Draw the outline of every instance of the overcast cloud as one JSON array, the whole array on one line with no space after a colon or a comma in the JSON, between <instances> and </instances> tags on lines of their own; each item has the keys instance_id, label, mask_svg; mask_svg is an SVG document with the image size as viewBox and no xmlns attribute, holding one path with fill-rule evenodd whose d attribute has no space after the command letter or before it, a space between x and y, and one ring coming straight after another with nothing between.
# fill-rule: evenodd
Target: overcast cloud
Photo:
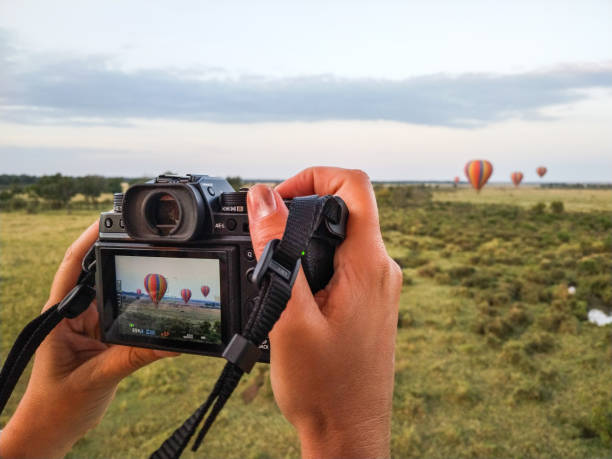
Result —
<instances>
[{"instance_id":1,"label":"overcast cloud","mask_svg":"<svg viewBox=\"0 0 612 459\"><path fill-rule=\"evenodd\" d=\"M81 57L67 57L53 54L35 55L10 46L8 34L0 34L0 120L32 124L48 123L73 124L122 124L132 118L190 120L221 122L315 121L334 120L384 120L436 126L473 127L510 119L540 119L542 108L579 101L589 97L584 89L612 87L612 65L566 66L540 71L509 75L477 74L448 75L444 74L427 75L400 80L356 78L344 78L328 75L276 78L254 75L231 77L216 69L185 73L161 68L128 72L113 67L111 58L97 56Z\"/></svg>"}]
</instances>

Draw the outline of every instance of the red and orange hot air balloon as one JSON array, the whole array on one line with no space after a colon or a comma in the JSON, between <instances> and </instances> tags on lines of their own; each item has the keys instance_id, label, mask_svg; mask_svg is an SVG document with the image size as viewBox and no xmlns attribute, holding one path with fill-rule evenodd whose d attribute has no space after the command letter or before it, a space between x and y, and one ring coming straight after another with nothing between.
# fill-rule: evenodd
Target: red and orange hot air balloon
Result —
<instances>
[{"instance_id":1,"label":"red and orange hot air balloon","mask_svg":"<svg viewBox=\"0 0 612 459\"><path fill-rule=\"evenodd\" d=\"M204 297L207 297L210 292L210 288L206 285L205 285L201 287L201 291Z\"/></svg>"},{"instance_id":2,"label":"red and orange hot air balloon","mask_svg":"<svg viewBox=\"0 0 612 459\"><path fill-rule=\"evenodd\" d=\"M144 286L152 301L157 305L161 300L165 294L167 287L167 281L165 277L159 274L147 274L144 279Z\"/></svg>"},{"instance_id":3,"label":"red and orange hot air balloon","mask_svg":"<svg viewBox=\"0 0 612 459\"><path fill-rule=\"evenodd\" d=\"M518 187L522 180L524 175L523 174L522 172L518 171L511 173L511 179L515 186Z\"/></svg>"},{"instance_id":4,"label":"red and orange hot air balloon","mask_svg":"<svg viewBox=\"0 0 612 459\"><path fill-rule=\"evenodd\" d=\"M142 294L142 290L141 289L137 289L136 292L136 296L138 300Z\"/></svg>"},{"instance_id":5,"label":"red and orange hot air balloon","mask_svg":"<svg viewBox=\"0 0 612 459\"><path fill-rule=\"evenodd\" d=\"M455 185L459 184L460 182L460 177L456 176L455 175L454 180Z\"/></svg>"},{"instance_id":6,"label":"red and orange hot air balloon","mask_svg":"<svg viewBox=\"0 0 612 459\"><path fill-rule=\"evenodd\" d=\"M489 161L483 160L473 160L468 162L465 166L465 174L468 180L478 192L487 182L493 171L493 166Z\"/></svg>"},{"instance_id":7,"label":"red and orange hot air balloon","mask_svg":"<svg viewBox=\"0 0 612 459\"><path fill-rule=\"evenodd\" d=\"M536 171L539 177L542 178L547 172L547 168L543 166L541 166L537 168Z\"/></svg>"},{"instance_id":8,"label":"red and orange hot air balloon","mask_svg":"<svg viewBox=\"0 0 612 459\"><path fill-rule=\"evenodd\" d=\"M186 305L190 299L192 295L191 290L186 288L181 290L181 296Z\"/></svg>"}]
</instances>

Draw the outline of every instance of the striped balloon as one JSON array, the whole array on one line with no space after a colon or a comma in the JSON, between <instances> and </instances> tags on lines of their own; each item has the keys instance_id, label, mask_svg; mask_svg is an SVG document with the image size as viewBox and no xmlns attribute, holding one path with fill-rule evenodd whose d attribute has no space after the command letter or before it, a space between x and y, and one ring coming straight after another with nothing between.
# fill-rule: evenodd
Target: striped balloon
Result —
<instances>
[{"instance_id":1,"label":"striped balloon","mask_svg":"<svg viewBox=\"0 0 612 459\"><path fill-rule=\"evenodd\" d=\"M190 289L186 289L186 288L181 290L181 296L184 302L187 303L191 297L192 294Z\"/></svg>"},{"instance_id":2,"label":"striped balloon","mask_svg":"<svg viewBox=\"0 0 612 459\"><path fill-rule=\"evenodd\" d=\"M489 161L483 160L473 160L468 162L465 166L465 174L468 180L476 190L480 191L480 190L487 182L493 171L493 166Z\"/></svg>"},{"instance_id":3,"label":"striped balloon","mask_svg":"<svg viewBox=\"0 0 612 459\"><path fill-rule=\"evenodd\" d=\"M546 173L548 168L541 166L537 168L536 171L539 176L539 177L543 177Z\"/></svg>"},{"instance_id":4,"label":"striped balloon","mask_svg":"<svg viewBox=\"0 0 612 459\"><path fill-rule=\"evenodd\" d=\"M165 277L159 274L147 274L144 279L144 286L152 301L157 305L161 300L165 294L167 287L167 281Z\"/></svg>"},{"instance_id":5,"label":"striped balloon","mask_svg":"<svg viewBox=\"0 0 612 459\"><path fill-rule=\"evenodd\" d=\"M518 171L511 173L511 179L515 186L518 187L521 182L523 178L523 173Z\"/></svg>"},{"instance_id":6,"label":"striped balloon","mask_svg":"<svg viewBox=\"0 0 612 459\"><path fill-rule=\"evenodd\" d=\"M207 297L210 291L210 288L207 286L205 285L201 287L201 291L204 297Z\"/></svg>"}]
</instances>

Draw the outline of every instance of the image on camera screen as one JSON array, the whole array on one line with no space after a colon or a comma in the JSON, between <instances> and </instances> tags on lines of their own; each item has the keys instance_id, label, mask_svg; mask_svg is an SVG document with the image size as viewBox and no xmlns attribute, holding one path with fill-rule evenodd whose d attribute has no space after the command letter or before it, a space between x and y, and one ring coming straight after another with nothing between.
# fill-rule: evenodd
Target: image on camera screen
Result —
<instances>
[{"instance_id":1,"label":"image on camera screen","mask_svg":"<svg viewBox=\"0 0 612 459\"><path fill-rule=\"evenodd\" d=\"M221 343L220 267L218 259L153 257L115 255L116 291L118 307L118 316L114 324L122 335L139 335L156 338L217 344Z\"/></svg>"}]
</instances>

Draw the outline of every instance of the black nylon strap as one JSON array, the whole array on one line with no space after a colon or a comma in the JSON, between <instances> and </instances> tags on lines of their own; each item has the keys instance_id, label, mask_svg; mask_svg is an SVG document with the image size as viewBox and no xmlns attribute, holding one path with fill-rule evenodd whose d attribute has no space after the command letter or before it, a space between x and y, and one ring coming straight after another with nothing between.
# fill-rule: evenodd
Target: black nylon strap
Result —
<instances>
[{"instance_id":1,"label":"black nylon strap","mask_svg":"<svg viewBox=\"0 0 612 459\"><path fill-rule=\"evenodd\" d=\"M0 373L0 413L2 412L20 377L32 356L40 344L48 334L64 317L57 312L58 303L32 321L22 330L10 351Z\"/></svg>"},{"instance_id":2,"label":"black nylon strap","mask_svg":"<svg viewBox=\"0 0 612 459\"><path fill-rule=\"evenodd\" d=\"M175 459L179 458L207 411L211 410L191 449L196 451L215 419L233 392L244 372L235 364L228 362L207 399L180 428L175 431L152 455L150 459ZM300 259L320 222L325 204L330 197L309 196L294 199L291 204L288 220L281 240L274 251L273 259L291 271ZM286 279L269 270L261 285L260 294L243 331L243 337L258 346L265 340L285 308L291 296L291 288Z\"/></svg>"},{"instance_id":3,"label":"black nylon strap","mask_svg":"<svg viewBox=\"0 0 612 459\"><path fill-rule=\"evenodd\" d=\"M49 333L56 327L63 318L73 318L85 311L95 296L94 281L95 263L92 259L93 250L91 248L83 261L88 263L79 276L78 283L60 302L54 305L33 320L22 330L10 351L0 373L0 412L1 414L20 377L36 350Z\"/></svg>"}]
</instances>

